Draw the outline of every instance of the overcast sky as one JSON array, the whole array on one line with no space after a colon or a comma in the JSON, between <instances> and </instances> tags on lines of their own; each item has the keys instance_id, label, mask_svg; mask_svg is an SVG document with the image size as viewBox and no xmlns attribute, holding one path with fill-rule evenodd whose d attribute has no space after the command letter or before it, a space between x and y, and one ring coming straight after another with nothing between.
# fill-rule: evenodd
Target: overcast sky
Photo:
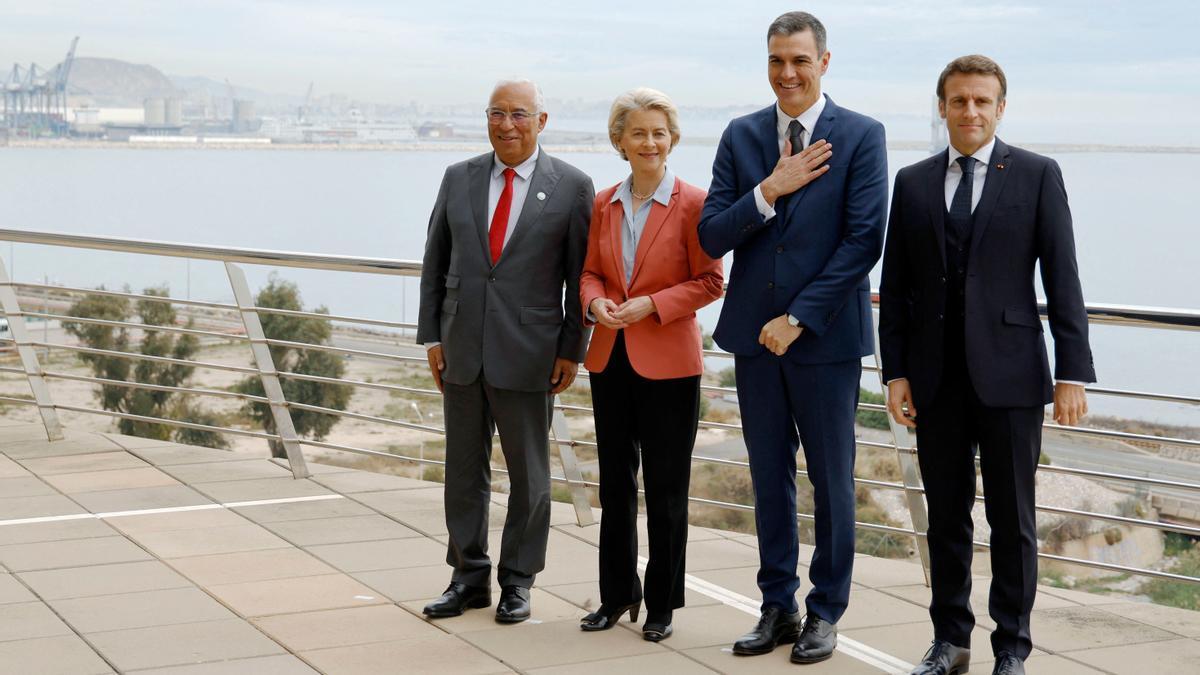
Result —
<instances>
[{"instance_id":1,"label":"overcast sky","mask_svg":"<svg viewBox=\"0 0 1200 675\"><path fill-rule=\"evenodd\" d=\"M832 62L823 88L841 104L878 115L928 115L934 82L942 66L954 56L978 51L998 59L1009 76L1009 124L1034 141L1200 145L1200 50L1196 46L1200 4L1189 0L1011 2L919 0L813 2L793 5L755 0L517 2L456 0L422 3L375 0L153 0L0 0L0 64L35 61L48 68L61 59L73 35L81 35L78 54L152 64L168 74L229 78L235 85L302 95L311 80L318 94L340 92L360 100L399 103L413 100L450 103L484 101L495 79L520 74L540 81L548 99L606 100L635 85L659 87L684 105L768 103L773 99L765 75L765 29L775 15L793 8L815 13L827 25Z\"/></svg>"}]
</instances>

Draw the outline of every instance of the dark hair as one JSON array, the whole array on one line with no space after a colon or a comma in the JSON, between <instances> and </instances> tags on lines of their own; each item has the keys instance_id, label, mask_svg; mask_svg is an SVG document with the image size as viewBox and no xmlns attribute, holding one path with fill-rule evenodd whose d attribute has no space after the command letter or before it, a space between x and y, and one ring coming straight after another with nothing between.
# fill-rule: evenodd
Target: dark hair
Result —
<instances>
[{"instance_id":1,"label":"dark hair","mask_svg":"<svg viewBox=\"0 0 1200 675\"><path fill-rule=\"evenodd\" d=\"M818 56L824 55L826 48L826 42L827 36L825 27L816 17L806 12L798 11L793 11L781 15L773 21L768 29L767 36L768 41L775 36L785 37L805 31L811 31L816 45Z\"/></svg>"},{"instance_id":2,"label":"dark hair","mask_svg":"<svg viewBox=\"0 0 1200 675\"><path fill-rule=\"evenodd\" d=\"M969 74L992 75L998 79L1000 86L999 102L1005 100L1007 91L1007 83L1005 75L998 63L986 56L974 54L959 57L950 62L942 71L937 82L936 93L939 101L945 101L945 83L948 77L953 74Z\"/></svg>"}]
</instances>

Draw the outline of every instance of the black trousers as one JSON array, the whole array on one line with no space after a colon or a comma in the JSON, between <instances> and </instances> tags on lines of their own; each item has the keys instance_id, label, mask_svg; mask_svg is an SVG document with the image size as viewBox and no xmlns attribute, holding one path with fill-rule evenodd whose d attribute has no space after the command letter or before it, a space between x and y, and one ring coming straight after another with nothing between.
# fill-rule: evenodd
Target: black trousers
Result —
<instances>
[{"instance_id":1,"label":"black trousers","mask_svg":"<svg viewBox=\"0 0 1200 675\"><path fill-rule=\"evenodd\" d=\"M643 598L649 614L662 614L683 606L690 464L699 414L699 376L654 381L638 375L629 363L622 330L617 339L605 370L590 375L597 436L600 482L599 496L602 508L599 563L601 602L610 607L628 605ZM637 533L639 453L642 465L648 525L649 551L644 593L637 572L638 537Z\"/></svg>"},{"instance_id":2,"label":"black trousers","mask_svg":"<svg viewBox=\"0 0 1200 675\"><path fill-rule=\"evenodd\" d=\"M997 625L991 636L993 651L1009 651L1023 659L1032 651L1029 623L1037 584L1037 557L1035 505L1035 473L1041 447L1041 429L1044 407L994 408L981 404L966 372L965 359L949 360L936 400L917 409L918 456L929 512L928 542L931 561L932 600L930 610L936 638L967 648L975 620L970 606L973 523L971 513L976 494L975 454L978 450L983 483L986 516L991 530L990 549L992 573L988 612Z\"/></svg>"}]
</instances>

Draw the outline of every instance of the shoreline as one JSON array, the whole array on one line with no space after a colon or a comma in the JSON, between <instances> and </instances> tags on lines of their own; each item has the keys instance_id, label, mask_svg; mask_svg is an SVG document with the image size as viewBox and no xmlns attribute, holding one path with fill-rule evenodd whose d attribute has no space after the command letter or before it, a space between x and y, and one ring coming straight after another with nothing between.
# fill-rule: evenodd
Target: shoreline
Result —
<instances>
[{"instance_id":1,"label":"shoreline","mask_svg":"<svg viewBox=\"0 0 1200 675\"><path fill-rule=\"evenodd\" d=\"M0 148L45 149L219 150L253 150L359 152L488 152L492 147L481 139L458 142L434 141L420 141L400 143L265 143L259 138L248 138L244 143L232 140L215 143L200 143L193 140L179 141L129 142L98 140L36 139L0 139ZM1200 146L1157 146L1033 143L1017 143L1020 147L1043 154L1084 153L1155 154L1200 155ZM614 152L608 143L575 143L556 141L551 131L542 145L548 152L609 153ZM888 151L924 151L929 149L929 141L892 141L887 144ZM685 138L680 141L681 145L715 147L719 140L715 138Z\"/></svg>"}]
</instances>

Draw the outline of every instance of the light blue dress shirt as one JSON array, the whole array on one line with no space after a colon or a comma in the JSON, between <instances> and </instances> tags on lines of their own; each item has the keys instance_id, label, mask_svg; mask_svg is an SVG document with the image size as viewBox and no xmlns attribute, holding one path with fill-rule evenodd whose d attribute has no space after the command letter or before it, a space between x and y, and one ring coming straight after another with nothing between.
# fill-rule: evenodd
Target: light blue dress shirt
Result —
<instances>
[{"instance_id":1,"label":"light blue dress shirt","mask_svg":"<svg viewBox=\"0 0 1200 675\"><path fill-rule=\"evenodd\" d=\"M626 178L615 192L611 200L613 203L620 201L623 207L622 230L621 229L622 253L627 287L630 282L634 268L636 253L653 201L665 206L669 204L675 181L675 177L668 166L665 170L663 178L653 195L648 199L634 212L633 208L632 175Z\"/></svg>"}]
</instances>

